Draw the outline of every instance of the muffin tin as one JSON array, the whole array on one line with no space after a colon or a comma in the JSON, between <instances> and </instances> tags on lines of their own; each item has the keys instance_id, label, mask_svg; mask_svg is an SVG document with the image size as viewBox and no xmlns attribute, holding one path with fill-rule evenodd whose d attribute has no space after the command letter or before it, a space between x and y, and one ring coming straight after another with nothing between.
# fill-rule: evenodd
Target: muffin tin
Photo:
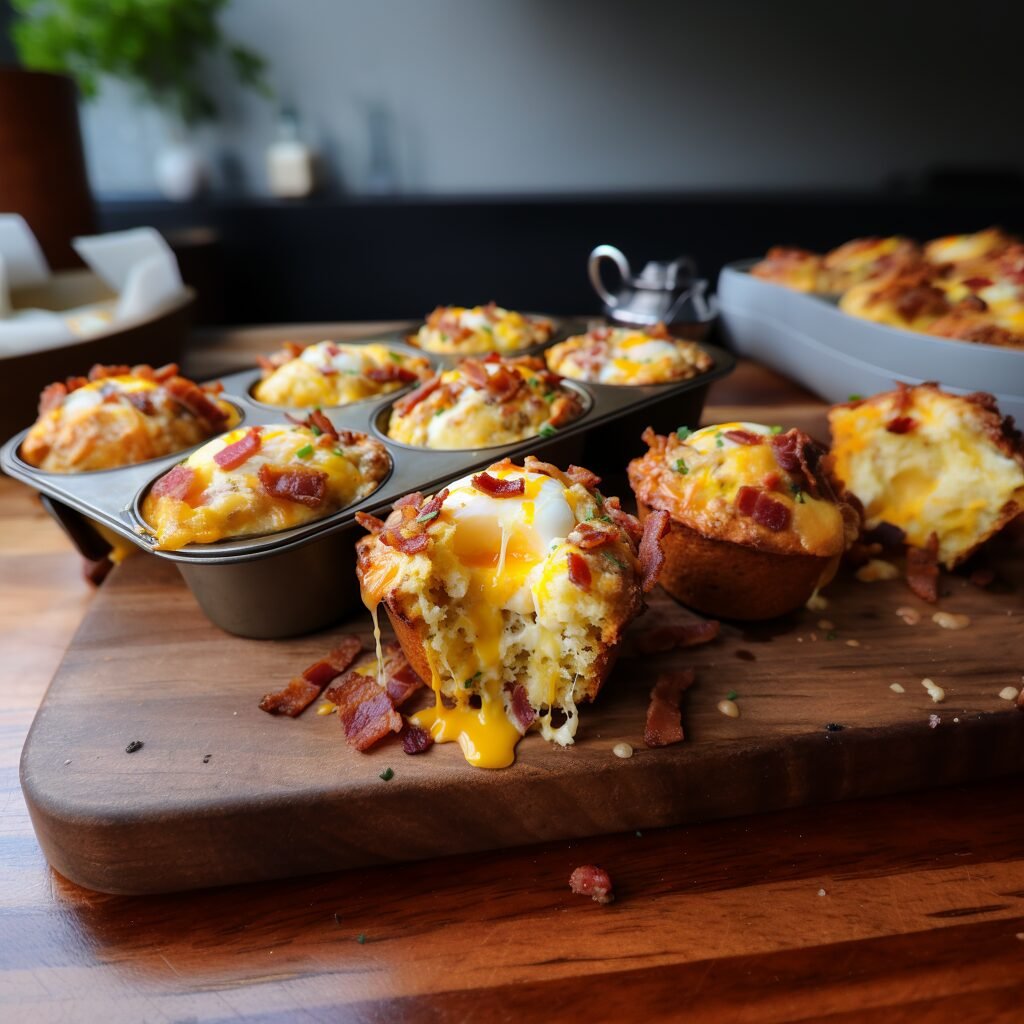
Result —
<instances>
[{"instance_id":1,"label":"muffin tin","mask_svg":"<svg viewBox=\"0 0 1024 1024\"><path fill-rule=\"evenodd\" d=\"M416 448L391 441L384 432L387 411L409 388L339 407L323 409L337 427L361 431L383 442L391 459L391 471L371 495L325 518L273 534L225 540L209 545L190 545L176 551L155 551L141 514L141 502L156 479L200 446L128 467L71 474L46 473L26 463L19 452L27 427L0 448L0 469L31 486L60 506L58 520L66 530L75 513L81 518L74 538L81 548L83 534L95 533L88 521L99 523L154 555L174 562L209 619L230 633L257 638L277 638L310 632L334 623L353 610L360 601L354 569L354 543L365 532L353 519L356 511L384 514L395 500L412 491L432 492L440 485L509 456L517 459L529 454L560 463L584 461L584 441L593 458L595 440L607 464L607 443L631 432L636 435L648 422L664 431L664 423L696 427L710 383L732 372L735 357L715 345L703 344L715 365L699 377L677 383L631 387L564 381L584 399L585 413L549 438L538 437L494 447L447 451ZM223 376L224 398L236 406L242 418L239 426L286 423L288 410L254 402L249 391L261 376L256 368ZM391 333L358 342L385 342L397 350L425 355L436 368L450 364L445 358L411 347Z\"/></svg>"}]
</instances>

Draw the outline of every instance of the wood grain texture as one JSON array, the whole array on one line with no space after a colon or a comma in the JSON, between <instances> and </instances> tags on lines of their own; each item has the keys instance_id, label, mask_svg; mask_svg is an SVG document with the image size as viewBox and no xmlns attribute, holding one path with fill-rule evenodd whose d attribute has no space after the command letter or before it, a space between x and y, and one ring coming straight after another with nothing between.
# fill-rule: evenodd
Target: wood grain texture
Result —
<instances>
[{"instance_id":1,"label":"wood grain texture","mask_svg":"<svg viewBox=\"0 0 1024 1024\"><path fill-rule=\"evenodd\" d=\"M79 888L48 869L32 834L17 782L17 755L33 711L90 597L76 556L25 488L0 478L0 640L4 670L0 727L0 1018L21 1021L300 1021L304 1022L602 1020L963 1022L1018 1021L1024 994L1024 806L1020 778L914 794L817 806L733 820L309 877L290 881L156 897L104 896ZM567 876L578 863L601 863L615 878L619 900L608 908L568 893ZM742 369L743 395L729 391L739 374L715 388L713 418L734 418L724 407L757 396L757 370Z\"/></svg>"},{"instance_id":2,"label":"wood grain texture","mask_svg":"<svg viewBox=\"0 0 1024 1024\"><path fill-rule=\"evenodd\" d=\"M844 571L826 590L829 607L758 624L726 624L714 644L653 657L630 657L629 640L645 630L688 620L690 615L658 589L626 638L625 650L595 705L583 707L575 745L564 750L531 733L518 747L516 765L495 773L470 768L455 745L436 746L427 756L407 757L394 736L364 755L345 745L336 716L317 716L315 704L298 720L270 717L256 707L261 694L275 691L351 632L372 650L372 621L364 610L337 629L283 642L252 641L229 635L207 621L170 563L136 556L114 570L87 614L41 706L22 755L22 782L37 834L51 863L69 879L104 892L149 893L273 879L299 874L677 824L956 783L1024 770L1024 716L997 694L1018 681L1023 569L1009 546L1001 559L1004 586L989 593L956 576L945 578L942 610L970 616L969 628L946 631L931 621L933 608L913 596L901 580L866 585ZM686 743L649 751L642 740L649 693L658 672L695 667L698 681L685 699ZM738 691L741 718L727 718L716 707L729 691ZM927 676L946 691L945 703L936 705L921 684ZM613 756L611 747L624 740L637 751L628 761ZM907 605L921 616L911 627L896 612ZM145 743L135 754L124 750L133 739Z\"/></svg>"}]
</instances>

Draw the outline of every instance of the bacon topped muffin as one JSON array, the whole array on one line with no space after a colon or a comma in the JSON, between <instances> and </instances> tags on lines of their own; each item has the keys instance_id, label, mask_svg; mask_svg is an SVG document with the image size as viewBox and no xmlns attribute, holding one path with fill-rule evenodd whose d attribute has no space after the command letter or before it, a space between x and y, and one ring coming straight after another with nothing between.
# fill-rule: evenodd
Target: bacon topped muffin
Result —
<instances>
[{"instance_id":1,"label":"bacon topped muffin","mask_svg":"<svg viewBox=\"0 0 1024 1024\"><path fill-rule=\"evenodd\" d=\"M624 628L643 608L643 592L654 586L660 561L659 534L664 519L653 518L646 531L612 499L598 492L599 479L587 470L570 466L565 472L528 456L522 468L506 460L451 483L432 496L412 494L398 502L385 522L357 513L358 520L372 532L357 543L357 570L364 600L376 619L378 606L383 603L410 664L435 692L435 705L412 718L438 742L459 742L467 761L478 767L499 768L512 763L517 742L531 727L562 746L572 743L577 726L577 704L595 698L611 668Z\"/></svg>"},{"instance_id":2,"label":"bacon topped muffin","mask_svg":"<svg viewBox=\"0 0 1024 1024\"><path fill-rule=\"evenodd\" d=\"M343 405L395 391L426 379L433 370L428 360L377 343L351 344L323 341L303 348L295 343L287 343L274 356L259 359L264 375L252 392L256 399L267 404L291 408Z\"/></svg>"},{"instance_id":3,"label":"bacon topped muffin","mask_svg":"<svg viewBox=\"0 0 1024 1024\"><path fill-rule=\"evenodd\" d=\"M773 246L768 252L765 257L751 268L750 273L754 276L801 292L812 293L824 291L822 257L815 253L794 246Z\"/></svg>"},{"instance_id":4,"label":"bacon topped muffin","mask_svg":"<svg viewBox=\"0 0 1024 1024\"><path fill-rule=\"evenodd\" d=\"M569 378L591 382L618 385L644 385L668 383L691 378L714 367L713 359L695 342L673 337L663 323L648 329L613 327L598 327L553 346L544 353L549 367L553 372Z\"/></svg>"},{"instance_id":5,"label":"bacon topped muffin","mask_svg":"<svg viewBox=\"0 0 1024 1024\"><path fill-rule=\"evenodd\" d=\"M685 427L665 438L649 430L643 435L650 451L629 464L628 475L643 519L657 510L668 513L671 525L664 541L666 561L661 578L662 587L683 603L712 616L739 619L770 618L795 609L832 578L843 553L859 532L859 514L826 470L823 449L803 432L739 422L706 427L693 433Z\"/></svg>"},{"instance_id":6,"label":"bacon topped muffin","mask_svg":"<svg viewBox=\"0 0 1024 1024\"><path fill-rule=\"evenodd\" d=\"M870 237L855 239L840 245L825 255L822 262L822 275L818 290L834 293L842 292L862 282L876 280L912 270L923 263L922 251L916 242L900 236Z\"/></svg>"},{"instance_id":7,"label":"bacon topped muffin","mask_svg":"<svg viewBox=\"0 0 1024 1024\"><path fill-rule=\"evenodd\" d=\"M396 402L392 411L387 432L390 438L406 444L444 450L486 447L516 442L537 435L550 436L559 428L579 417L584 410L580 395L562 384L561 378L547 371L542 360L531 356L505 360L494 353L485 360L465 359L453 369L438 374Z\"/></svg>"},{"instance_id":8,"label":"bacon topped muffin","mask_svg":"<svg viewBox=\"0 0 1024 1024\"><path fill-rule=\"evenodd\" d=\"M430 352L453 355L472 355L492 352L513 353L546 342L552 335L554 328L551 321L502 308L493 303L470 308L454 306L438 306L428 316L424 325L407 339L410 343Z\"/></svg>"},{"instance_id":9,"label":"bacon topped muffin","mask_svg":"<svg viewBox=\"0 0 1024 1024\"><path fill-rule=\"evenodd\" d=\"M950 569L967 558L976 548L1024 510L1024 441L1010 419L1001 417L994 396L981 393L962 396L944 392L934 382L913 387L902 385L893 391L833 407L829 413L836 473L863 505L868 529L887 523L900 529L911 546L924 551L934 544L936 559Z\"/></svg>"},{"instance_id":10,"label":"bacon topped muffin","mask_svg":"<svg viewBox=\"0 0 1024 1024\"><path fill-rule=\"evenodd\" d=\"M239 417L233 405L218 398L220 386L202 387L179 375L176 363L155 369L147 365L96 365L91 368L88 377L75 377L49 385L40 396L39 416L21 444L20 455L26 462L47 472L70 473L118 468L174 453L200 443L235 423Z\"/></svg>"},{"instance_id":11,"label":"bacon topped muffin","mask_svg":"<svg viewBox=\"0 0 1024 1024\"><path fill-rule=\"evenodd\" d=\"M390 471L390 460L382 443L364 434L336 428L322 412L313 411L303 425L271 425L238 428L212 440L155 481L142 503L142 514L162 550L175 550L192 543L208 544L225 539L277 532L325 517L371 494Z\"/></svg>"}]
</instances>

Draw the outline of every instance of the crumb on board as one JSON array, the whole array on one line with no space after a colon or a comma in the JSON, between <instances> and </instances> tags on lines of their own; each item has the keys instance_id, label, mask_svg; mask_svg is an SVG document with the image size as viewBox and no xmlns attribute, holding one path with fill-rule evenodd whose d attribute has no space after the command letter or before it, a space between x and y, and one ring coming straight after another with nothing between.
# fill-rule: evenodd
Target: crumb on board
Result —
<instances>
[{"instance_id":1,"label":"crumb on board","mask_svg":"<svg viewBox=\"0 0 1024 1024\"><path fill-rule=\"evenodd\" d=\"M906 693L904 686L898 682L890 683L889 689L896 693L901 694Z\"/></svg>"},{"instance_id":2,"label":"crumb on board","mask_svg":"<svg viewBox=\"0 0 1024 1024\"><path fill-rule=\"evenodd\" d=\"M820 612L826 610L828 606L828 599L818 593L814 593L807 601L805 606L809 611Z\"/></svg>"},{"instance_id":3,"label":"crumb on board","mask_svg":"<svg viewBox=\"0 0 1024 1024\"><path fill-rule=\"evenodd\" d=\"M859 581L867 583L897 579L900 574L899 570L893 563L880 559L870 559L867 563L856 570L855 575Z\"/></svg>"},{"instance_id":4,"label":"crumb on board","mask_svg":"<svg viewBox=\"0 0 1024 1024\"><path fill-rule=\"evenodd\" d=\"M734 700L724 699L717 703L717 710L727 717L736 718L740 717L740 710L737 704Z\"/></svg>"},{"instance_id":5,"label":"crumb on board","mask_svg":"<svg viewBox=\"0 0 1024 1024\"><path fill-rule=\"evenodd\" d=\"M1000 691L998 696L1002 699L1008 701L1016 701L1019 695L1018 689L1013 686L1007 686Z\"/></svg>"},{"instance_id":6,"label":"crumb on board","mask_svg":"<svg viewBox=\"0 0 1024 1024\"><path fill-rule=\"evenodd\" d=\"M928 723L930 728L934 729L938 727L941 722L941 719L939 715L933 713L929 715L929 719Z\"/></svg>"},{"instance_id":7,"label":"crumb on board","mask_svg":"<svg viewBox=\"0 0 1024 1024\"><path fill-rule=\"evenodd\" d=\"M819 888L817 894L819 897L823 897L827 895L826 890L823 888Z\"/></svg>"},{"instance_id":8,"label":"crumb on board","mask_svg":"<svg viewBox=\"0 0 1024 1024\"><path fill-rule=\"evenodd\" d=\"M851 647L860 647L860 642L855 639L849 639L845 641L846 646Z\"/></svg>"},{"instance_id":9,"label":"crumb on board","mask_svg":"<svg viewBox=\"0 0 1024 1024\"><path fill-rule=\"evenodd\" d=\"M937 685L934 681L929 678L921 679L921 684L929 694L933 702L938 703L942 702L945 698L945 692L943 688Z\"/></svg>"},{"instance_id":10,"label":"crumb on board","mask_svg":"<svg viewBox=\"0 0 1024 1024\"><path fill-rule=\"evenodd\" d=\"M128 743L124 751L129 754L133 754L144 747L144 742L140 740L133 740Z\"/></svg>"},{"instance_id":11,"label":"crumb on board","mask_svg":"<svg viewBox=\"0 0 1024 1024\"><path fill-rule=\"evenodd\" d=\"M627 759L632 757L634 751L632 746L628 743L624 742L618 742L612 747L612 751L615 756L622 759Z\"/></svg>"},{"instance_id":12,"label":"crumb on board","mask_svg":"<svg viewBox=\"0 0 1024 1024\"><path fill-rule=\"evenodd\" d=\"M915 625L920 622L921 616L918 610L909 606L902 606L897 608L895 613L906 625Z\"/></svg>"},{"instance_id":13,"label":"crumb on board","mask_svg":"<svg viewBox=\"0 0 1024 1024\"><path fill-rule=\"evenodd\" d=\"M591 896L594 901L600 904L608 904L614 901L613 883L607 871L595 865L582 865L573 870L569 880L570 889L573 893Z\"/></svg>"},{"instance_id":14,"label":"crumb on board","mask_svg":"<svg viewBox=\"0 0 1024 1024\"><path fill-rule=\"evenodd\" d=\"M818 628L824 630L833 630L836 628L834 623L828 619L820 619L817 624Z\"/></svg>"},{"instance_id":15,"label":"crumb on board","mask_svg":"<svg viewBox=\"0 0 1024 1024\"><path fill-rule=\"evenodd\" d=\"M971 620L967 615L938 611L933 614L932 621L944 629L954 630L958 630L966 628L970 625Z\"/></svg>"},{"instance_id":16,"label":"crumb on board","mask_svg":"<svg viewBox=\"0 0 1024 1024\"><path fill-rule=\"evenodd\" d=\"M319 716L324 716L336 713L337 709L337 705L329 701L327 701L318 708L316 714Z\"/></svg>"}]
</instances>

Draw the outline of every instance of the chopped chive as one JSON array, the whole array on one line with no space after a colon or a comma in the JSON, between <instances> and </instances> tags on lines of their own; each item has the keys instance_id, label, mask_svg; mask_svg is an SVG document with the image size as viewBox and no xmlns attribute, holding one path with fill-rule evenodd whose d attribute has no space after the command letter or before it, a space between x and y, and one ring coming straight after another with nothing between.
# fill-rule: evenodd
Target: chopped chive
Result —
<instances>
[{"instance_id":1,"label":"chopped chive","mask_svg":"<svg viewBox=\"0 0 1024 1024\"><path fill-rule=\"evenodd\" d=\"M314 424L309 427L314 436L318 437L322 435L323 432L321 428Z\"/></svg>"},{"instance_id":2,"label":"chopped chive","mask_svg":"<svg viewBox=\"0 0 1024 1024\"><path fill-rule=\"evenodd\" d=\"M675 472L685 475L689 473L689 468L683 459L676 459L674 466Z\"/></svg>"},{"instance_id":3,"label":"chopped chive","mask_svg":"<svg viewBox=\"0 0 1024 1024\"><path fill-rule=\"evenodd\" d=\"M783 430L782 426L778 425L774 425L769 428L769 435L777 435L782 434Z\"/></svg>"},{"instance_id":4,"label":"chopped chive","mask_svg":"<svg viewBox=\"0 0 1024 1024\"><path fill-rule=\"evenodd\" d=\"M549 391L543 396L545 401L549 403L553 402L557 396L557 392L553 391Z\"/></svg>"},{"instance_id":5,"label":"chopped chive","mask_svg":"<svg viewBox=\"0 0 1024 1024\"><path fill-rule=\"evenodd\" d=\"M306 444L295 452L297 458L304 459L309 458L313 453L313 446L310 444Z\"/></svg>"},{"instance_id":6,"label":"chopped chive","mask_svg":"<svg viewBox=\"0 0 1024 1024\"><path fill-rule=\"evenodd\" d=\"M545 423L540 428L538 432L540 437L545 438L553 437L557 432L556 428L549 423Z\"/></svg>"},{"instance_id":7,"label":"chopped chive","mask_svg":"<svg viewBox=\"0 0 1024 1024\"><path fill-rule=\"evenodd\" d=\"M599 490L595 488L593 492L599 508L604 506L604 498Z\"/></svg>"},{"instance_id":8,"label":"chopped chive","mask_svg":"<svg viewBox=\"0 0 1024 1024\"><path fill-rule=\"evenodd\" d=\"M836 632L830 631L825 634L825 639L829 641L836 640L837 636Z\"/></svg>"},{"instance_id":9,"label":"chopped chive","mask_svg":"<svg viewBox=\"0 0 1024 1024\"><path fill-rule=\"evenodd\" d=\"M391 780L394 776L395 773L391 767L387 767L379 774L379 778L386 782Z\"/></svg>"},{"instance_id":10,"label":"chopped chive","mask_svg":"<svg viewBox=\"0 0 1024 1024\"><path fill-rule=\"evenodd\" d=\"M685 426L682 426L677 429L676 433L679 440L685 440L693 434L691 429Z\"/></svg>"},{"instance_id":11,"label":"chopped chive","mask_svg":"<svg viewBox=\"0 0 1024 1024\"><path fill-rule=\"evenodd\" d=\"M737 691L731 690L727 693L726 698L728 700L736 700L737 696Z\"/></svg>"},{"instance_id":12,"label":"chopped chive","mask_svg":"<svg viewBox=\"0 0 1024 1024\"><path fill-rule=\"evenodd\" d=\"M856 393L852 393L848 395L848 401L852 402L855 401L859 401L863 400L863 395Z\"/></svg>"},{"instance_id":13,"label":"chopped chive","mask_svg":"<svg viewBox=\"0 0 1024 1024\"><path fill-rule=\"evenodd\" d=\"M791 483L790 488L796 502L802 504L806 503L805 494L799 485Z\"/></svg>"},{"instance_id":14,"label":"chopped chive","mask_svg":"<svg viewBox=\"0 0 1024 1024\"><path fill-rule=\"evenodd\" d=\"M388 352L389 358L393 361L397 363L401 363L404 358L403 354L394 350L389 350Z\"/></svg>"},{"instance_id":15,"label":"chopped chive","mask_svg":"<svg viewBox=\"0 0 1024 1024\"><path fill-rule=\"evenodd\" d=\"M478 671L472 676L463 683L464 689L470 689L475 682L481 677L483 671Z\"/></svg>"},{"instance_id":16,"label":"chopped chive","mask_svg":"<svg viewBox=\"0 0 1024 1024\"><path fill-rule=\"evenodd\" d=\"M608 552L602 552L603 556L610 562L623 569L628 568L625 564L615 556Z\"/></svg>"},{"instance_id":17,"label":"chopped chive","mask_svg":"<svg viewBox=\"0 0 1024 1024\"><path fill-rule=\"evenodd\" d=\"M344 452L341 448L335 447L333 450L333 454L337 456L344 457Z\"/></svg>"},{"instance_id":18,"label":"chopped chive","mask_svg":"<svg viewBox=\"0 0 1024 1024\"><path fill-rule=\"evenodd\" d=\"M440 509L420 515L416 518L416 522L421 523L427 523L436 518L439 515Z\"/></svg>"},{"instance_id":19,"label":"chopped chive","mask_svg":"<svg viewBox=\"0 0 1024 1024\"><path fill-rule=\"evenodd\" d=\"M724 443L723 439L720 435L716 435L716 447L720 448L724 447Z\"/></svg>"},{"instance_id":20,"label":"chopped chive","mask_svg":"<svg viewBox=\"0 0 1024 1024\"><path fill-rule=\"evenodd\" d=\"M365 944L366 940L366 935L363 933L361 933L356 936L357 943L361 944Z\"/></svg>"}]
</instances>

